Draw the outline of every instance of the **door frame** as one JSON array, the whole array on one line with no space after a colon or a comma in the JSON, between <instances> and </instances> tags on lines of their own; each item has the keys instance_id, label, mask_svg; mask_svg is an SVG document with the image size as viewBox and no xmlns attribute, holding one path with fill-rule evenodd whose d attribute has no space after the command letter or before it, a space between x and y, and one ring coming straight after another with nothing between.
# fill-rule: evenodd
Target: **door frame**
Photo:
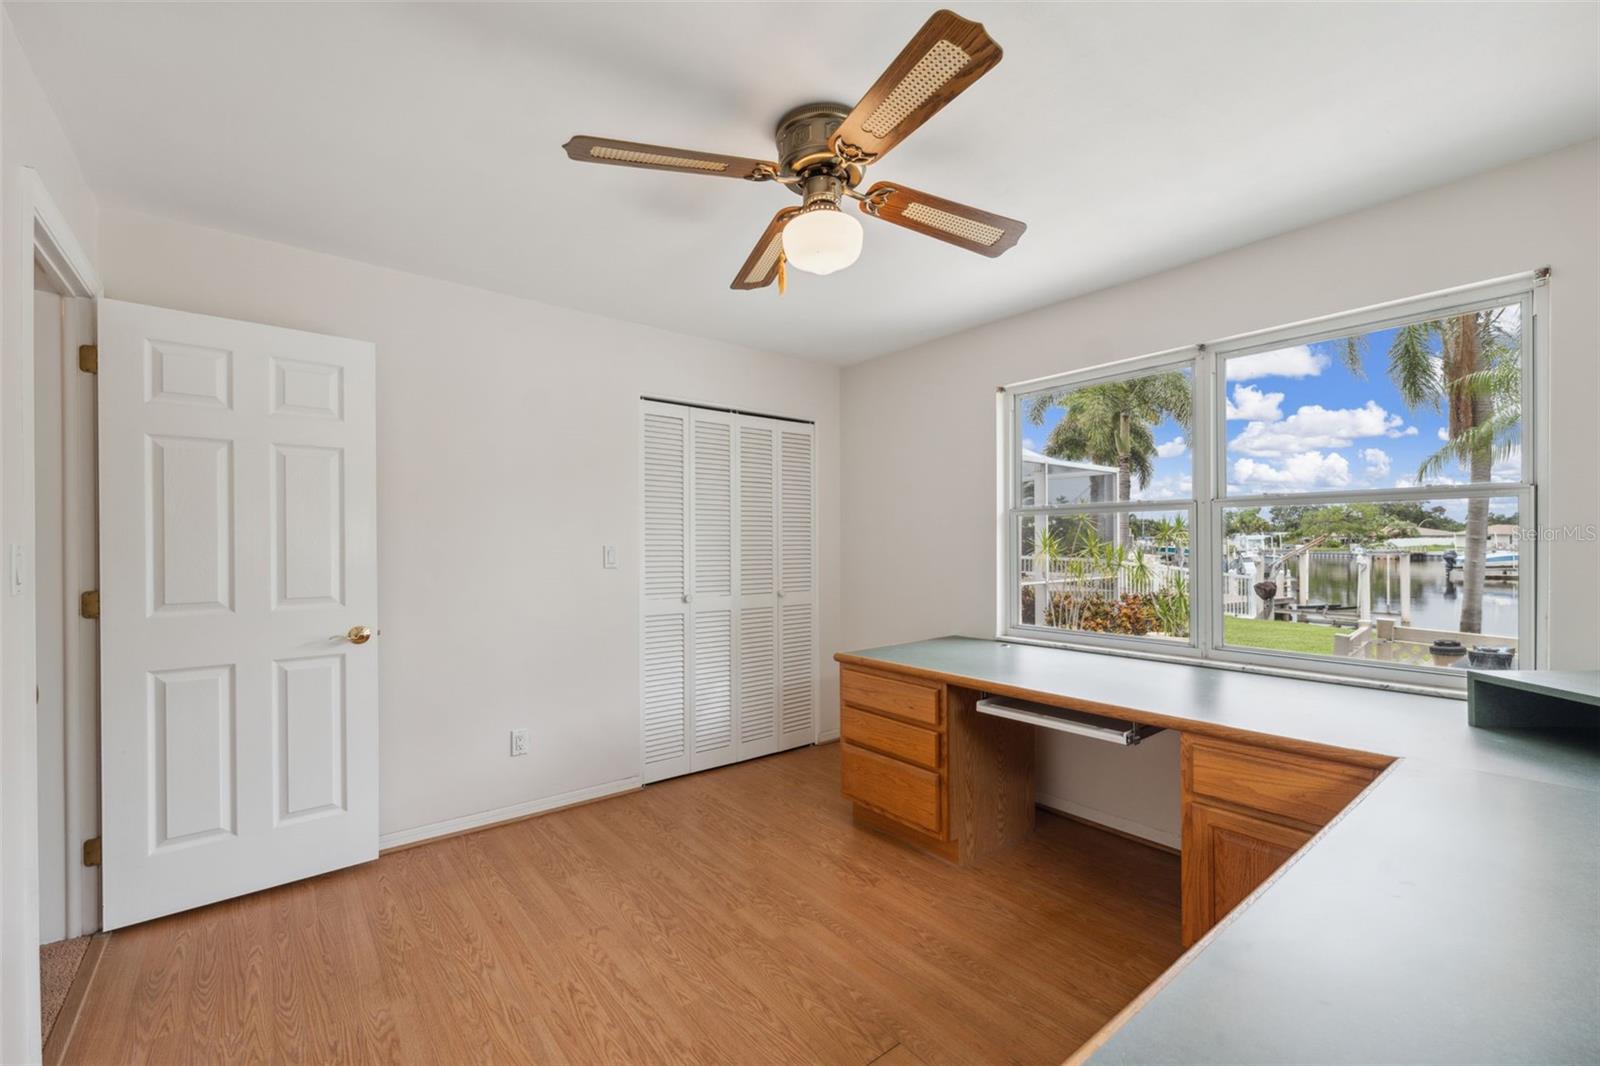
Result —
<instances>
[{"instance_id":1,"label":"door frame","mask_svg":"<svg viewBox=\"0 0 1600 1066\"><path fill-rule=\"evenodd\" d=\"M35 257L65 295L98 299L103 289L91 262L36 170L20 166L1 177L15 182L15 196L7 195L3 237L11 258L4 263L3 328L0 332L0 401L5 415L0 436L0 520L2 539L0 611L0 1035L0 1061L36 1063L42 1056L39 1007L37 724L30 697L36 685L36 591L31 577L35 555L34 342L31 298ZM12 593L12 551L20 552L21 588Z\"/></svg>"}]
</instances>

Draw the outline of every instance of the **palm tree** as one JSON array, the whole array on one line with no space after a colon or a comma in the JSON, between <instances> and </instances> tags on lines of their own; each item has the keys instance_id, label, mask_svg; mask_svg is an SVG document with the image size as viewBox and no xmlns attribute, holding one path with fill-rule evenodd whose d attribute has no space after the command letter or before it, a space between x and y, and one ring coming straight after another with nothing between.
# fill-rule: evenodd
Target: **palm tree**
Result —
<instances>
[{"instance_id":1,"label":"palm tree","mask_svg":"<svg viewBox=\"0 0 1600 1066\"><path fill-rule=\"evenodd\" d=\"M1398 330L1388 353L1388 373L1408 407L1448 411L1446 444L1420 463L1416 478L1420 484L1438 476L1450 461L1467 468L1472 483L1489 483L1495 459L1508 457L1519 445L1521 408L1520 337L1501 322L1508 308L1503 307L1407 325ZM1467 504L1460 630L1469 633L1481 633L1489 506L1488 498L1473 498ZM1357 374L1362 373L1359 345L1353 339L1344 349L1345 363Z\"/></svg>"},{"instance_id":2,"label":"palm tree","mask_svg":"<svg viewBox=\"0 0 1600 1066\"><path fill-rule=\"evenodd\" d=\"M1129 501L1135 476L1143 489L1153 473L1157 445L1152 430L1169 416L1188 432L1193 398L1188 377L1177 370L1058 392L1034 396L1027 412L1032 423L1041 426L1050 408L1059 405L1066 413L1050 434L1042 451L1055 458L1093 462L1117 467L1117 500ZM1117 543L1130 545L1131 535L1125 517L1118 515Z\"/></svg>"}]
</instances>

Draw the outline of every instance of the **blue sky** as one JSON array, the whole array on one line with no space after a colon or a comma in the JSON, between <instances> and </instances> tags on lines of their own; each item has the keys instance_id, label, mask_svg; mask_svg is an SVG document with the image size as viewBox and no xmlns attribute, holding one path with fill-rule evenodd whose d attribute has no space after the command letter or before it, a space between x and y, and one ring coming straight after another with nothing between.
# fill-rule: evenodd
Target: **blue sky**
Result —
<instances>
[{"instance_id":1,"label":"blue sky","mask_svg":"<svg viewBox=\"0 0 1600 1066\"><path fill-rule=\"evenodd\" d=\"M1292 346L1227 360L1227 457L1229 492L1237 494L1413 486L1419 464L1443 445L1447 414L1428 407L1409 409L1388 377L1388 352L1396 331L1391 329L1365 334L1362 377L1354 374L1341 361L1341 341ZM1168 418L1153 431L1161 448L1151 483L1134 498L1138 500L1189 496L1192 457L1182 428ZM1039 427L1025 421L1021 431L1026 447L1040 448L1064 413L1056 406ZM1467 481L1465 470L1454 464L1426 484L1445 485ZM1518 480L1518 459L1496 463L1495 480ZM1515 329L1517 307L1502 313L1501 324Z\"/></svg>"}]
</instances>

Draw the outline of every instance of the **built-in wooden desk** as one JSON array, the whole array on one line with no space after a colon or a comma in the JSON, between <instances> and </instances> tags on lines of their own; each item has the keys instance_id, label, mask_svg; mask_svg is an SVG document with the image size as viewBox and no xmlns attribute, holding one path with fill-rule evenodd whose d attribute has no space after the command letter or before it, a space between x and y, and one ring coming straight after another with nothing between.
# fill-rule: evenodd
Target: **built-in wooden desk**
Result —
<instances>
[{"instance_id":1,"label":"built-in wooden desk","mask_svg":"<svg viewBox=\"0 0 1600 1066\"><path fill-rule=\"evenodd\" d=\"M1191 950L1073 1058L1073 1062L1600 1061L1600 748L1591 734L1474 729L1461 700L967 638L940 639L834 656L840 664L843 785L860 821L966 864L1025 835L1032 824L1032 726L975 712L985 693L1181 731L1183 936Z\"/></svg>"},{"instance_id":2,"label":"built-in wooden desk","mask_svg":"<svg viewBox=\"0 0 1600 1066\"><path fill-rule=\"evenodd\" d=\"M869 654L840 654L842 792L853 801L857 822L898 836L961 863L972 862L1025 836L1034 825L1033 725L978 712L975 705L991 692L1170 729L1173 717L1004 683L994 677L982 688L971 687L970 679L904 663L890 663ZM1213 722L1193 731L1187 719L1181 742L1183 938L1191 945L1236 906L1368 786L1391 761L1390 757L1260 734ZM1119 658L1119 668L1139 670L1141 664Z\"/></svg>"}]
</instances>

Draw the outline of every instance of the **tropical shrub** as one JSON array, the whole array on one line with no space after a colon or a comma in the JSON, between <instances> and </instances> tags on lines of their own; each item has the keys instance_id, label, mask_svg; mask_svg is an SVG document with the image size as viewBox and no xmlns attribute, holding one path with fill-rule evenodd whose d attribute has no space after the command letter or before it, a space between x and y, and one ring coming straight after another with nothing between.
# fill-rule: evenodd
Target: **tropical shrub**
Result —
<instances>
[{"instance_id":1,"label":"tropical shrub","mask_svg":"<svg viewBox=\"0 0 1600 1066\"><path fill-rule=\"evenodd\" d=\"M1094 594L1081 596L1065 592L1052 594L1044 625L1090 632L1143 636L1158 628L1159 624L1152 597L1136 594L1126 594L1118 599Z\"/></svg>"}]
</instances>

